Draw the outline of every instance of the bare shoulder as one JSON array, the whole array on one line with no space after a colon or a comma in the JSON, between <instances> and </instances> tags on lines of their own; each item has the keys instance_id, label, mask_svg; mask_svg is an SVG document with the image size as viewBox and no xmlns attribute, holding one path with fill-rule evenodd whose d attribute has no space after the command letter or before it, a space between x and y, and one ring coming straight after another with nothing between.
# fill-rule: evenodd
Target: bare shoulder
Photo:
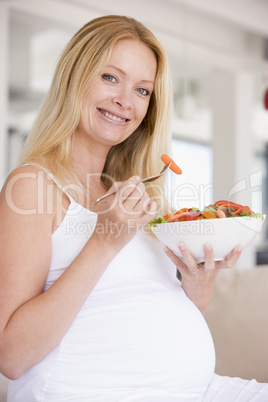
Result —
<instances>
[{"instance_id":1,"label":"bare shoulder","mask_svg":"<svg viewBox=\"0 0 268 402\"><path fill-rule=\"evenodd\" d=\"M44 286L51 262L52 249L51 242L51 236L54 214L49 212L47 207L48 203L46 199L48 194L46 187L50 182L46 173L42 174L42 170L34 166L23 166L16 169L10 173L2 189L0 197L0 305L4 305L4 300L9 300L8 306L2 309L2 316L0 322L1 328L1 322L5 324L13 311L25 302L43 291ZM48 197L49 201L52 197ZM15 293L12 289L16 289Z\"/></svg>"},{"instance_id":2,"label":"bare shoulder","mask_svg":"<svg viewBox=\"0 0 268 402\"><path fill-rule=\"evenodd\" d=\"M23 301L41 292L43 288L51 262L52 244L51 236L55 219L58 213L56 200L58 192L62 194L60 189L57 186L48 172L41 168L31 165L26 165L13 170L8 176L0 194L0 293L4 294L4 289L13 289L16 283L17 288L21 288L21 292L17 292L17 296L15 299Z\"/></svg>"},{"instance_id":3,"label":"bare shoulder","mask_svg":"<svg viewBox=\"0 0 268 402\"><path fill-rule=\"evenodd\" d=\"M43 169L28 164L27 166L22 166L14 170L9 174L1 192L1 201L14 212L21 213L30 214L30 210L33 214L35 210L40 212L40 203L44 204L44 198L47 193L47 188L50 181L48 175Z\"/></svg>"},{"instance_id":4,"label":"bare shoulder","mask_svg":"<svg viewBox=\"0 0 268 402\"><path fill-rule=\"evenodd\" d=\"M26 216L32 216L34 215L45 218L45 217L53 222L56 216L60 214L68 207L69 201L59 188L55 183L51 174L43 168L35 165L25 165L15 169L9 174L0 194L0 210L3 208L7 210L11 213Z\"/></svg>"}]
</instances>

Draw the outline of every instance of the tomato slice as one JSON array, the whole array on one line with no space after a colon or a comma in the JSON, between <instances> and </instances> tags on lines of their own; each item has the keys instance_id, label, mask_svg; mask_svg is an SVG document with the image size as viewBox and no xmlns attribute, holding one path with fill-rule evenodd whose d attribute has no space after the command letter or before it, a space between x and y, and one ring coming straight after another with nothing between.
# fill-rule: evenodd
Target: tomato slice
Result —
<instances>
[{"instance_id":1,"label":"tomato slice","mask_svg":"<svg viewBox=\"0 0 268 402\"><path fill-rule=\"evenodd\" d=\"M174 222L189 221L194 220L201 215L201 212L199 211L192 211L194 210L188 211L187 209L187 211L179 213L177 213L168 219L169 222Z\"/></svg>"},{"instance_id":2,"label":"tomato slice","mask_svg":"<svg viewBox=\"0 0 268 402\"><path fill-rule=\"evenodd\" d=\"M242 206L242 210L241 213L247 213L251 215L254 215L254 213L250 208L249 206Z\"/></svg>"},{"instance_id":3,"label":"tomato slice","mask_svg":"<svg viewBox=\"0 0 268 402\"><path fill-rule=\"evenodd\" d=\"M182 208L176 212L175 215L180 214L184 212L188 212L188 208Z\"/></svg>"},{"instance_id":4,"label":"tomato slice","mask_svg":"<svg viewBox=\"0 0 268 402\"><path fill-rule=\"evenodd\" d=\"M170 222L172 222L178 219L178 214L179 216L186 212L188 212L188 208L181 208L181 209L177 211L174 215L170 216L167 220Z\"/></svg>"},{"instance_id":5,"label":"tomato slice","mask_svg":"<svg viewBox=\"0 0 268 402\"><path fill-rule=\"evenodd\" d=\"M242 211L242 205L229 201L223 200L219 200L221 201L218 201L213 205L225 207L230 207L234 209L233 215L239 215Z\"/></svg>"}]
</instances>

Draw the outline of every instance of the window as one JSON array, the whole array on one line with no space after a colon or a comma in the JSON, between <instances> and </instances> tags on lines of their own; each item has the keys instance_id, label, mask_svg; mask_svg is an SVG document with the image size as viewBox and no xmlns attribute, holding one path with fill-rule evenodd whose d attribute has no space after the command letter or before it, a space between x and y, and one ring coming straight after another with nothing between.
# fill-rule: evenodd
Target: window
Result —
<instances>
[{"instance_id":1,"label":"window","mask_svg":"<svg viewBox=\"0 0 268 402\"><path fill-rule=\"evenodd\" d=\"M202 208L206 205L209 205L213 200L213 181L212 177L213 165L212 149L207 145L203 145L179 140L174 137L172 147L172 157L182 170L182 175L169 174L168 177L166 190L167 196L173 207L177 210L183 207L193 207Z\"/></svg>"}]
</instances>

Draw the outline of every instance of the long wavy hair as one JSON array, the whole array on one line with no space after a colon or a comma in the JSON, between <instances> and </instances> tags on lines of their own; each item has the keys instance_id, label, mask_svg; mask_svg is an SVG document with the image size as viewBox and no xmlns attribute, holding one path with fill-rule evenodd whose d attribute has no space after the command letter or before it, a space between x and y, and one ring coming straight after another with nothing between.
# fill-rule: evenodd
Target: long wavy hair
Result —
<instances>
[{"instance_id":1,"label":"long wavy hair","mask_svg":"<svg viewBox=\"0 0 268 402\"><path fill-rule=\"evenodd\" d=\"M107 156L101 179L108 190L111 183L110 177L117 181L125 180L134 175L145 177L158 173L163 166L160 157L162 153L168 153L171 139L170 124L172 105L172 95L170 75L166 56L159 42L150 30L135 19L124 16L109 15L97 18L84 25L73 37L65 49L59 60L50 89L29 135L21 156L20 164L31 163L39 163L50 171L62 185L67 185L70 190L70 183L78 183L72 164L71 144L74 132L78 125L80 118L82 100L86 92L99 76L103 68L107 65L115 44L122 39L132 39L140 41L154 52L157 62L157 69L154 88L145 118L133 134L121 143L112 147ZM156 185L149 185L147 190L152 198L158 202L160 210L164 192L163 188L164 182L160 180Z\"/></svg>"}]
</instances>

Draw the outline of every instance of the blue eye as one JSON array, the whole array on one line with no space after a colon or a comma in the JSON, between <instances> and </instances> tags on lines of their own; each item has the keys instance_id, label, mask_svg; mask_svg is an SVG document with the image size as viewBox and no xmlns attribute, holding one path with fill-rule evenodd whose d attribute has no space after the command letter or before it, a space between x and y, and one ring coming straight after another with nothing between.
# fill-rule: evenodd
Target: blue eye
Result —
<instances>
[{"instance_id":1,"label":"blue eye","mask_svg":"<svg viewBox=\"0 0 268 402\"><path fill-rule=\"evenodd\" d=\"M145 96L149 95L149 91L143 88L138 88L137 91L138 93Z\"/></svg>"},{"instance_id":2,"label":"blue eye","mask_svg":"<svg viewBox=\"0 0 268 402\"><path fill-rule=\"evenodd\" d=\"M113 76L109 74L103 74L102 77L103 79L109 82L116 82L116 78Z\"/></svg>"}]
</instances>

